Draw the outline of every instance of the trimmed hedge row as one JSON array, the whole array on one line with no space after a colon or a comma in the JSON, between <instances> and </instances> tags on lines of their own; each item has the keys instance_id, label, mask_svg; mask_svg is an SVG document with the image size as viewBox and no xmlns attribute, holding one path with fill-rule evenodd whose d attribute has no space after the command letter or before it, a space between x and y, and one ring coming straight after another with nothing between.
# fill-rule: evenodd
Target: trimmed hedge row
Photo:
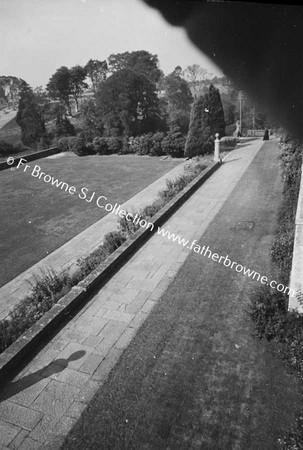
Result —
<instances>
[{"instance_id":1,"label":"trimmed hedge row","mask_svg":"<svg viewBox=\"0 0 303 450\"><path fill-rule=\"evenodd\" d=\"M156 156L169 155L173 157L183 157L186 137L177 129L166 133L162 132L150 133L144 135L128 138L124 137L95 137L92 142L86 142L83 136L67 136L56 140L56 144L60 150L66 152L71 151L80 156L95 154L101 155L118 154L134 154Z\"/></svg>"}]
</instances>

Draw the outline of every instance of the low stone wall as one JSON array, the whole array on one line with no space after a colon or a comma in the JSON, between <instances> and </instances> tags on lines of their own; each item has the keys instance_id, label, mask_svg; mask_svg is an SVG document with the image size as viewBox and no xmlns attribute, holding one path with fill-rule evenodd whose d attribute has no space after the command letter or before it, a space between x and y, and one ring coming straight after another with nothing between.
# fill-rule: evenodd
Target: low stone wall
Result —
<instances>
[{"instance_id":1,"label":"low stone wall","mask_svg":"<svg viewBox=\"0 0 303 450\"><path fill-rule=\"evenodd\" d=\"M295 294L291 296L292 290L289 297L289 309L294 309L303 314L303 178L302 174L303 170L303 166L302 164L301 177L301 182L296 215L296 225L295 234L294 249L293 254L291 275L290 284L291 289L295 290Z\"/></svg>"},{"instance_id":2,"label":"low stone wall","mask_svg":"<svg viewBox=\"0 0 303 450\"><path fill-rule=\"evenodd\" d=\"M8 169L8 168L17 166L17 165L21 158L23 158L27 161L31 161L39 159L59 153L60 153L60 150L56 147L53 147L33 153L27 155L23 155L19 156L20 155L13 156L14 160L13 164L9 164L8 165L6 161L0 163L0 171L3 170ZM6 157L8 158L11 156L9 155Z\"/></svg>"}]
</instances>

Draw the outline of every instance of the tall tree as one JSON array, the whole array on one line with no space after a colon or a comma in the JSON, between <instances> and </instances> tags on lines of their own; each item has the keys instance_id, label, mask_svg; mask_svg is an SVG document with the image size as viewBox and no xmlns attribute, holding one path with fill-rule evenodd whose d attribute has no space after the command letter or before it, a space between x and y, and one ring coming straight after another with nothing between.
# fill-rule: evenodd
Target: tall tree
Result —
<instances>
[{"instance_id":1,"label":"tall tree","mask_svg":"<svg viewBox=\"0 0 303 450\"><path fill-rule=\"evenodd\" d=\"M187 68L183 71L183 75L185 78L189 83L191 88L192 88L194 95L195 98L199 95L201 94L201 83L206 80L206 78L210 77L211 75L206 69L197 64L193 64L186 67Z\"/></svg>"},{"instance_id":2,"label":"tall tree","mask_svg":"<svg viewBox=\"0 0 303 450\"><path fill-rule=\"evenodd\" d=\"M65 136L75 136L75 129L73 125L71 123L66 116L65 112L65 108L61 105L59 103L56 108L56 120L55 131L55 135L57 138Z\"/></svg>"},{"instance_id":3,"label":"tall tree","mask_svg":"<svg viewBox=\"0 0 303 450\"><path fill-rule=\"evenodd\" d=\"M85 68L79 65L76 65L70 69L70 79L71 93L75 102L77 113L79 110L79 100L84 89L86 89L88 86L85 80L87 73Z\"/></svg>"},{"instance_id":4,"label":"tall tree","mask_svg":"<svg viewBox=\"0 0 303 450\"><path fill-rule=\"evenodd\" d=\"M111 54L108 59L109 70L113 73L123 69L130 69L139 74L145 75L148 79L154 83L158 82L161 76L161 71L159 68L159 61L157 55L153 55L147 51L143 50L138 50L140 51L127 52L115 54Z\"/></svg>"},{"instance_id":5,"label":"tall tree","mask_svg":"<svg viewBox=\"0 0 303 450\"><path fill-rule=\"evenodd\" d=\"M71 114L70 95L72 95L71 75L70 70L65 66L60 67L52 76L49 81L47 85L47 89L51 98L55 99L59 99L66 107L69 113Z\"/></svg>"},{"instance_id":6,"label":"tall tree","mask_svg":"<svg viewBox=\"0 0 303 450\"><path fill-rule=\"evenodd\" d=\"M46 138L46 133L45 124L40 111L38 102L36 97L33 91L28 84L24 82L21 88L20 92L20 96L16 120L21 129L21 139L24 145L36 147L41 139Z\"/></svg>"},{"instance_id":7,"label":"tall tree","mask_svg":"<svg viewBox=\"0 0 303 450\"><path fill-rule=\"evenodd\" d=\"M220 137L225 136L225 121L224 112L222 104L219 90L211 84L209 88L208 99L209 97L209 120L211 129L211 133L214 137L216 133L219 133Z\"/></svg>"},{"instance_id":8,"label":"tall tree","mask_svg":"<svg viewBox=\"0 0 303 450\"><path fill-rule=\"evenodd\" d=\"M209 95L207 94L204 96L198 97L193 104L191 112L189 130L186 141L185 148L184 156L190 158L199 154L203 154L207 153L211 151L211 143L210 139L211 133L209 109Z\"/></svg>"},{"instance_id":9,"label":"tall tree","mask_svg":"<svg viewBox=\"0 0 303 450\"><path fill-rule=\"evenodd\" d=\"M36 97L41 117L45 123L53 117L51 113L51 104L50 99L47 92L42 86L37 86L33 91Z\"/></svg>"},{"instance_id":10,"label":"tall tree","mask_svg":"<svg viewBox=\"0 0 303 450\"><path fill-rule=\"evenodd\" d=\"M219 90L212 85L210 85L208 92L203 96L198 97L194 103L191 112L189 130L185 147L185 156L190 157L200 154L208 153L213 151L213 144L216 133L219 133L221 137L225 135L225 124L224 113L220 96Z\"/></svg>"},{"instance_id":11,"label":"tall tree","mask_svg":"<svg viewBox=\"0 0 303 450\"><path fill-rule=\"evenodd\" d=\"M96 102L94 98L84 99L81 109L82 117L82 127L84 136L86 141L90 142L95 138L93 137L101 136L104 130L103 122L101 117L100 119L100 114L97 113Z\"/></svg>"},{"instance_id":12,"label":"tall tree","mask_svg":"<svg viewBox=\"0 0 303 450\"><path fill-rule=\"evenodd\" d=\"M174 72L164 78L163 85L168 106L169 125L171 129L179 127L183 133L186 133L188 130L191 106L193 101L193 97L190 90L187 82L179 76L180 71L178 65Z\"/></svg>"},{"instance_id":13,"label":"tall tree","mask_svg":"<svg viewBox=\"0 0 303 450\"><path fill-rule=\"evenodd\" d=\"M107 76L108 70L108 66L106 60L102 61L92 59L91 58L85 66L86 73L90 80L91 81L94 92L96 92L98 84L105 81Z\"/></svg>"},{"instance_id":14,"label":"tall tree","mask_svg":"<svg viewBox=\"0 0 303 450\"><path fill-rule=\"evenodd\" d=\"M96 95L97 105L97 110L101 119L104 123L106 131L108 135L125 135L138 134L150 131L154 131L159 127L160 119L159 100L156 91L156 86L143 75L135 72L129 69L122 69L110 76L100 87Z\"/></svg>"}]
</instances>

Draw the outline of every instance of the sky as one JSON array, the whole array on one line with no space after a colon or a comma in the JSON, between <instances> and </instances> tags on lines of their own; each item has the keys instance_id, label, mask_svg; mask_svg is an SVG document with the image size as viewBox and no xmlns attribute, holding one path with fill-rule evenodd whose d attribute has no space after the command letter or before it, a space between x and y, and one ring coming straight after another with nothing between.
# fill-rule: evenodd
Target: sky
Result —
<instances>
[{"instance_id":1,"label":"sky","mask_svg":"<svg viewBox=\"0 0 303 450\"><path fill-rule=\"evenodd\" d=\"M110 54L128 51L145 50L158 55L161 69L168 75L178 64L184 69L189 65L198 64L220 77L223 73L191 43L182 29L169 25L157 11L147 6L140 0L0 0L0 74L21 77L33 87L46 85L52 75L61 66L71 67L78 64L84 65L91 59L106 60Z\"/></svg>"}]
</instances>

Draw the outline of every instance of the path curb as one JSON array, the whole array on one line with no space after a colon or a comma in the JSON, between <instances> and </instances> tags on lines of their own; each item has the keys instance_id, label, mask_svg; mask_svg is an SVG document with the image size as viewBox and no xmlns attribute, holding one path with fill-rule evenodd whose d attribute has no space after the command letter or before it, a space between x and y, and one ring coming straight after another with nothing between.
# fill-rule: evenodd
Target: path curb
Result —
<instances>
[{"instance_id":1,"label":"path curb","mask_svg":"<svg viewBox=\"0 0 303 450\"><path fill-rule=\"evenodd\" d=\"M52 147L38 152L20 156L12 157L15 159L14 160L13 164L9 164L8 165L6 161L0 163L0 171L13 167L17 166L21 158L25 159L26 161L27 162L39 159L53 155L61 152L62 151L57 148L59 147ZM9 155L6 157L8 158L11 156Z\"/></svg>"},{"instance_id":2,"label":"path curb","mask_svg":"<svg viewBox=\"0 0 303 450\"><path fill-rule=\"evenodd\" d=\"M140 229L130 238L124 243L112 254L103 263L76 286L72 288L70 292L63 297L37 322L31 327L3 352L0 356L0 382L6 382L8 377L11 372L15 371L25 357L37 347L47 335L52 333L58 325L64 321L67 317L81 305L83 306L95 289L108 281L127 260L137 250L154 234L158 227L162 225L207 179L221 166L220 162L214 162L207 168L194 180L187 186L168 203L153 217L154 231L144 228Z\"/></svg>"}]
</instances>

